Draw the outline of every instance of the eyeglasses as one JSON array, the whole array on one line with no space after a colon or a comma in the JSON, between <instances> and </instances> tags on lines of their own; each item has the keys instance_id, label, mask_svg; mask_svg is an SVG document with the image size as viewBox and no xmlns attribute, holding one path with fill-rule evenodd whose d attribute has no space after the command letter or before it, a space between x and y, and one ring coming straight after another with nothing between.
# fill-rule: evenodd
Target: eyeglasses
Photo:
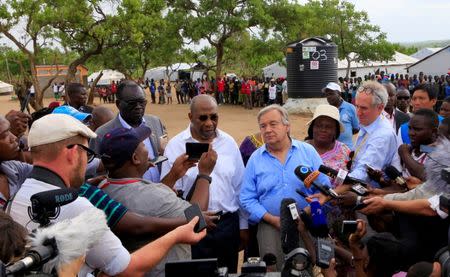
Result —
<instances>
[{"instance_id":1,"label":"eyeglasses","mask_svg":"<svg viewBox=\"0 0 450 277\"><path fill-rule=\"evenodd\" d=\"M217 121L218 119L218 115L216 114L212 114L208 115L200 115L198 118L199 120L203 122L208 120L208 118L212 121Z\"/></svg>"},{"instance_id":2,"label":"eyeglasses","mask_svg":"<svg viewBox=\"0 0 450 277\"><path fill-rule=\"evenodd\" d=\"M397 100L408 100L411 98L408 96L399 96L398 95Z\"/></svg>"},{"instance_id":3,"label":"eyeglasses","mask_svg":"<svg viewBox=\"0 0 450 277\"><path fill-rule=\"evenodd\" d=\"M87 147L81 144L70 144L72 145L68 145L67 148L70 149L74 147L75 145L78 146L85 151L86 151L87 155L87 162L90 163L97 155L94 151Z\"/></svg>"},{"instance_id":4,"label":"eyeglasses","mask_svg":"<svg viewBox=\"0 0 450 277\"><path fill-rule=\"evenodd\" d=\"M126 101L122 100L123 104L124 103L129 107L136 107L137 105L146 106L147 102L147 100L145 99L140 99L138 100L134 100Z\"/></svg>"}]
</instances>

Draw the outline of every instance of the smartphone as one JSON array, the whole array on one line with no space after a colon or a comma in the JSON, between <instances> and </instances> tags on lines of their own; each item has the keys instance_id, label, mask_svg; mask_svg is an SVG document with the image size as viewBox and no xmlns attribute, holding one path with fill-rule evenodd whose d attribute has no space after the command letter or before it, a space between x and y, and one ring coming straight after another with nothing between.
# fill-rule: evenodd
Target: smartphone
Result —
<instances>
[{"instance_id":1,"label":"smartphone","mask_svg":"<svg viewBox=\"0 0 450 277\"><path fill-rule=\"evenodd\" d=\"M341 232L343 234L349 234L354 233L357 229L357 221L353 220L344 220L342 225Z\"/></svg>"},{"instance_id":2,"label":"smartphone","mask_svg":"<svg viewBox=\"0 0 450 277\"><path fill-rule=\"evenodd\" d=\"M187 220L190 221L196 216L200 217L199 218L199 220L195 226L194 229L195 232L198 233L200 232L207 227L207 225L202 213L198 204L194 204L184 210L184 213Z\"/></svg>"},{"instance_id":3,"label":"smartphone","mask_svg":"<svg viewBox=\"0 0 450 277\"><path fill-rule=\"evenodd\" d=\"M207 143L203 143L187 142L186 145L186 154L187 154L189 158L187 159L192 160L199 160L201 156L204 152L208 152L209 146L209 144Z\"/></svg>"},{"instance_id":4,"label":"smartphone","mask_svg":"<svg viewBox=\"0 0 450 277\"><path fill-rule=\"evenodd\" d=\"M159 156L155 158L150 160L150 163L154 164L152 165L157 165L163 162L168 160L168 158L164 156Z\"/></svg>"}]
</instances>

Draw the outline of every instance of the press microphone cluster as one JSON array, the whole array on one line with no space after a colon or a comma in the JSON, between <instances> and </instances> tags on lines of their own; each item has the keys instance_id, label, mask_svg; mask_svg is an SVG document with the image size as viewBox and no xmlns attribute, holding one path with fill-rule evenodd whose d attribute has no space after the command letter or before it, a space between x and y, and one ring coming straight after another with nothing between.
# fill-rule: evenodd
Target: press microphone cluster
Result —
<instances>
[{"instance_id":1,"label":"press microphone cluster","mask_svg":"<svg viewBox=\"0 0 450 277\"><path fill-rule=\"evenodd\" d=\"M42 271L46 273L51 273L54 268L59 269L63 266L80 257L86 255L86 251L100 239L108 229L105 215L103 211L93 207L74 218L68 219L62 221L44 228L37 228L31 236L31 248L27 253L24 258L6 268L7 275L14 275L20 273L24 273L31 268L43 266Z\"/></svg>"},{"instance_id":2,"label":"press microphone cluster","mask_svg":"<svg viewBox=\"0 0 450 277\"><path fill-rule=\"evenodd\" d=\"M332 168L328 167L324 165L320 165L318 171L334 179L336 179L338 176L338 171ZM368 185L365 181L360 179L354 178L348 175L346 175L345 180L344 178L343 183L352 185L359 184L365 187L369 186Z\"/></svg>"},{"instance_id":3,"label":"press microphone cluster","mask_svg":"<svg viewBox=\"0 0 450 277\"><path fill-rule=\"evenodd\" d=\"M319 171L312 171L307 167L302 165L297 167L294 171L295 175L304 183L305 187L309 189L312 185L322 193L322 194L327 195L333 197L333 198L338 197L338 194L332 189L326 186L319 184L318 185L315 181L318 177L320 173Z\"/></svg>"}]
</instances>

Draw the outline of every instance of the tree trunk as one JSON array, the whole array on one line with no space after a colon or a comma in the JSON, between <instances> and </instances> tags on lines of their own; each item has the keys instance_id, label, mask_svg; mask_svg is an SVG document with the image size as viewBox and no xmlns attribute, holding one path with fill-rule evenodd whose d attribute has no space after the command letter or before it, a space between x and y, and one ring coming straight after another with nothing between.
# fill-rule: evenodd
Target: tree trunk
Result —
<instances>
[{"instance_id":1,"label":"tree trunk","mask_svg":"<svg viewBox=\"0 0 450 277\"><path fill-rule=\"evenodd\" d=\"M222 43L218 43L216 47L216 73L215 71L216 80L219 80L221 76L222 72L222 66L224 50L224 46Z\"/></svg>"},{"instance_id":2,"label":"tree trunk","mask_svg":"<svg viewBox=\"0 0 450 277\"><path fill-rule=\"evenodd\" d=\"M350 71L351 61L348 57L346 57L347 63L346 74L346 78L350 77L349 76Z\"/></svg>"},{"instance_id":3,"label":"tree trunk","mask_svg":"<svg viewBox=\"0 0 450 277\"><path fill-rule=\"evenodd\" d=\"M95 88L98 82L101 78L103 75L103 71L100 71L99 75L95 78L90 86L89 91L88 100L87 105L93 105L94 100Z\"/></svg>"}]
</instances>

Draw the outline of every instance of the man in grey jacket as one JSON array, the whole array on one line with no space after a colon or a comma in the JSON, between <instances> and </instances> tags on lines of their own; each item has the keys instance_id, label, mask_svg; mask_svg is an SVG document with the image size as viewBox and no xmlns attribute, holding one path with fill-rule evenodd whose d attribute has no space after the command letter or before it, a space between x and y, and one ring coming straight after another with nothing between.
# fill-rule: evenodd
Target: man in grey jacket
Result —
<instances>
[{"instance_id":1,"label":"man in grey jacket","mask_svg":"<svg viewBox=\"0 0 450 277\"><path fill-rule=\"evenodd\" d=\"M151 130L151 134L144 142L145 145L149 153L149 159L154 159L164 152L161 141L167 133L165 127L157 116L144 114L147 102L144 91L136 82L128 80L118 84L116 105L119 110L118 114L115 118L96 130L97 138L91 140L89 145L94 151L99 152L101 142L105 134L114 129L121 128L134 129L142 125L148 126ZM144 174L143 178L155 182L160 182L160 167L152 167Z\"/></svg>"}]
</instances>

